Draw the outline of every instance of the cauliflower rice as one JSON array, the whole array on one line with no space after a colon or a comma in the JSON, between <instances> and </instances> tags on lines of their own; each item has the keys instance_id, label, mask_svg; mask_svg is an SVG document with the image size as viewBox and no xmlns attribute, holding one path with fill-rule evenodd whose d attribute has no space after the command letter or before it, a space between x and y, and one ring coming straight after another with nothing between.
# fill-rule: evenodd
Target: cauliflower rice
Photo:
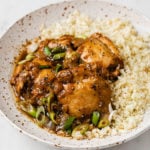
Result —
<instances>
[{"instance_id":1,"label":"cauliflower rice","mask_svg":"<svg viewBox=\"0 0 150 150\"><path fill-rule=\"evenodd\" d=\"M150 47L149 45L150 37L148 36L143 37L143 36L139 34L129 21L123 21L120 19L103 20L97 19L93 21L92 19L85 15L76 11L68 17L69 18L58 23L52 24L50 27L41 29L41 35L42 39L51 38L57 38L65 34L69 34L74 35L77 37L85 37L90 35L95 32L99 32L109 37L118 47L121 55L124 61L124 69L120 71L122 73L118 80L111 84L112 94L112 102L116 109L113 114L111 126L104 128L100 130L95 128L91 131L87 131L86 134L88 138L93 138L95 137L102 138L109 135L117 135L122 133L127 132L135 128L139 125L143 118L143 114L150 104L150 60ZM82 135L79 133L74 136L78 139L82 139Z\"/></svg>"}]
</instances>

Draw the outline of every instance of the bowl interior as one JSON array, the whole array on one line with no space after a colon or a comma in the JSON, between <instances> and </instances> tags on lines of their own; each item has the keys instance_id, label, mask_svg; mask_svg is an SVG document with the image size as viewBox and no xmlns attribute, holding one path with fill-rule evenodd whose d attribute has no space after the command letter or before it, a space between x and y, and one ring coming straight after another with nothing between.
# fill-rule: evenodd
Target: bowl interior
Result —
<instances>
[{"instance_id":1,"label":"bowl interior","mask_svg":"<svg viewBox=\"0 0 150 150\"><path fill-rule=\"evenodd\" d=\"M15 23L0 40L0 56L1 54L0 64L0 109L5 116L18 128L28 135L36 139L54 146L64 147L69 149L70 147L75 149L78 148L103 148L122 143L140 134L150 127L150 111L146 111L143 122L139 126L139 127L135 129L128 133L116 136L110 136L103 139L81 140L82 141L57 136L53 134L48 133L47 131L42 129L38 127L20 112L16 108L14 101L14 96L9 84L10 77L13 69L13 63L14 57L18 54L19 48L26 39L31 39L38 36L40 34L39 30L41 25L44 24L48 26L52 23L60 21L62 19L67 18L67 16L75 10L82 12L93 18L97 18L98 17L103 19L106 18L114 18L119 17L126 20L130 20L135 26L139 32L150 32L150 21L139 13L135 12L131 9L127 9L126 7L115 5L110 3L104 2L97 0L82 0L78 1L65 2L51 5L40 9L24 17L20 20Z\"/></svg>"}]
</instances>

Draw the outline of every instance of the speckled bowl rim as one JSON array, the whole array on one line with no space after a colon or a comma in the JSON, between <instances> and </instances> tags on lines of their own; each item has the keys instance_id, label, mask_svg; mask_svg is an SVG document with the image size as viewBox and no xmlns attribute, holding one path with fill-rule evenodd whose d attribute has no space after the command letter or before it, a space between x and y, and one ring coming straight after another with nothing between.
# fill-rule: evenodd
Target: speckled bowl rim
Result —
<instances>
[{"instance_id":1,"label":"speckled bowl rim","mask_svg":"<svg viewBox=\"0 0 150 150\"><path fill-rule=\"evenodd\" d=\"M26 135L27 135L32 138L43 143L46 143L53 147L58 147L63 149L65 148L69 149L71 148L78 149L76 148L87 149L100 149L98 148L102 149L110 147L121 144L133 139L150 129L150 124L144 128L144 126L142 129L135 131L133 135L126 138L118 138L118 141L107 145L102 145L104 146L99 145L99 147L94 147L96 146L91 147L81 146L79 147L72 145L73 146L64 144L59 145L58 143L58 145L54 145L54 144L37 137L36 136L29 133L19 127L14 123L7 117L7 113L6 115L1 109L0 112L6 119L7 120L9 121L11 125L19 130ZM39 10L47 8L45 7L50 7L51 5L55 5L58 3L53 3L55 4L51 4L47 6L45 6L30 13L28 14L32 15L35 12L39 11ZM149 21L150 21L149 18L145 17L142 13L134 9L134 11L133 12L140 15L142 17ZM123 7L123 5L119 3L114 2L116 3L111 2L112 4L116 6ZM3 35L0 39L3 38L3 37L5 34L6 33L13 28L13 26L17 23L14 23ZM106 3L110 4L110 2L98 0L97 1ZM65 2L70 3L73 1L65 1ZM58 2L59 4L64 3L64 0L63 2ZM25 16L20 19L19 20L19 21L25 17ZM89 1L93 1L91 0L86 0ZM127 7L128 8L130 9L131 8Z\"/></svg>"}]
</instances>

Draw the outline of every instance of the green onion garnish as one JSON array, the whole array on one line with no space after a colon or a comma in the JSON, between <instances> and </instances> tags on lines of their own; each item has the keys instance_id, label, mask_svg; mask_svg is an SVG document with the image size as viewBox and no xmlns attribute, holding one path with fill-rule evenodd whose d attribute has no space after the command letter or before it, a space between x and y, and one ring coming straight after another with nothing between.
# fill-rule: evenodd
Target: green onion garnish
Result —
<instances>
[{"instance_id":1,"label":"green onion garnish","mask_svg":"<svg viewBox=\"0 0 150 150\"><path fill-rule=\"evenodd\" d=\"M46 56L50 56L51 55L51 51L49 47L47 46L45 47L44 48L44 53Z\"/></svg>"},{"instance_id":2,"label":"green onion garnish","mask_svg":"<svg viewBox=\"0 0 150 150\"><path fill-rule=\"evenodd\" d=\"M47 65L41 65L40 64L39 69L49 69L51 67Z\"/></svg>"},{"instance_id":3,"label":"green onion garnish","mask_svg":"<svg viewBox=\"0 0 150 150\"><path fill-rule=\"evenodd\" d=\"M64 58L65 57L65 53L57 53L59 54L55 54L53 57L54 60L59 60Z\"/></svg>"},{"instance_id":4,"label":"green onion garnish","mask_svg":"<svg viewBox=\"0 0 150 150\"><path fill-rule=\"evenodd\" d=\"M55 71L57 74L62 67L62 65L61 64L57 64L56 67Z\"/></svg>"},{"instance_id":5,"label":"green onion garnish","mask_svg":"<svg viewBox=\"0 0 150 150\"><path fill-rule=\"evenodd\" d=\"M94 111L92 115L92 122L96 127L100 118L100 113L98 111Z\"/></svg>"},{"instance_id":6,"label":"green onion garnish","mask_svg":"<svg viewBox=\"0 0 150 150\"><path fill-rule=\"evenodd\" d=\"M69 116L64 125L64 129L66 130L70 128L72 126L73 122L75 119L75 117L71 116Z\"/></svg>"}]
</instances>

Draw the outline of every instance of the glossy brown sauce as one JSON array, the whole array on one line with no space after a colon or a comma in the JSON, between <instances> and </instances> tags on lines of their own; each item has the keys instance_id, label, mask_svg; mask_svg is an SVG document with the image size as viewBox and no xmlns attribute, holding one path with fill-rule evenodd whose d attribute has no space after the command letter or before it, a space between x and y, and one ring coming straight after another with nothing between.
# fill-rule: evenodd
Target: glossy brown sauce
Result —
<instances>
[{"instance_id":1,"label":"glossy brown sauce","mask_svg":"<svg viewBox=\"0 0 150 150\"><path fill-rule=\"evenodd\" d=\"M120 69L123 68L123 63L118 50L111 40L99 33L96 33L85 39L77 38L70 35L64 35L57 39L49 39L39 42L35 51L29 52L28 46L32 44L31 42L24 46L24 49L16 59L17 62L10 82L16 94L16 101L19 108L21 110L27 114L40 126L53 131L58 134L65 135L69 135L75 127L84 124L89 124L88 130L90 130L96 126L91 119L94 111L100 114L101 118L108 118L110 112L108 107L111 102L111 90L108 83L108 80L114 82L120 74ZM66 124L66 122L69 117L73 120L69 128Z\"/></svg>"}]
</instances>

